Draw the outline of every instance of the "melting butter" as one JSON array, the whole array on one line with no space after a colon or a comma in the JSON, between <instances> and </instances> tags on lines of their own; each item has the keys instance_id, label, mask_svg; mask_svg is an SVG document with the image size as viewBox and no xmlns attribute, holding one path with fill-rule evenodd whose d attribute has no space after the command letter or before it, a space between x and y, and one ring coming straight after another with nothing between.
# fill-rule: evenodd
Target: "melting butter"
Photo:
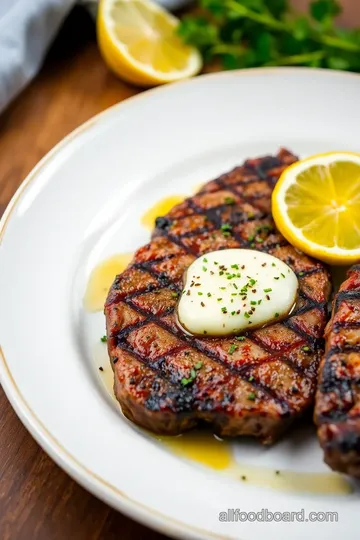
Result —
<instances>
[{"instance_id":1,"label":"melting butter","mask_svg":"<svg viewBox=\"0 0 360 540\"><path fill-rule=\"evenodd\" d=\"M299 472L252 465L239 461L234 457L233 444L241 444L241 442L233 443L229 440L220 439L209 431L199 431L195 430L176 437L168 436L159 436L146 432L171 452L180 457L194 462L241 482L260 487L270 488L274 490L297 493L308 493L322 495L347 495L353 491L353 486L346 477L333 472L325 473ZM114 377L109 361L106 344L99 341L94 348L94 362L97 373L106 393L116 402L113 389Z\"/></svg>"},{"instance_id":2,"label":"melting butter","mask_svg":"<svg viewBox=\"0 0 360 540\"><path fill-rule=\"evenodd\" d=\"M226 470L231 466L232 460L232 456L229 445L224 441L207 432L195 431L178 437L164 436L160 436L156 438L163 443L168 448L178 455L183 456L216 470Z\"/></svg>"},{"instance_id":3,"label":"melting butter","mask_svg":"<svg viewBox=\"0 0 360 540\"><path fill-rule=\"evenodd\" d=\"M104 309L104 305L107 295L116 275L124 271L130 262L133 256L131 253L124 253L111 256L103 261L97 266L93 270L90 276L85 293L83 301L83 305L86 310L92 312L101 311Z\"/></svg>"},{"instance_id":4,"label":"melting butter","mask_svg":"<svg viewBox=\"0 0 360 540\"><path fill-rule=\"evenodd\" d=\"M268 254L253 250L239 249L227 249L212 252L198 258L191 264L186 273L186 282L178 306L178 318L181 325L192 334L213 336L232 335L282 319L289 314L295 305L298 289L298 280L291 268L279 259Z\"/></svg>"},{"instance_id":5,"label":"melting butter","mask_svg":"<svg viewBox=\"0 0 360 540\"><path fill-rule=\"evenodd\" d=\"M193 431L177 437L155 437L166 447L178 456L191 460L238 480L256 486L270 488L281 491L300 493L309 493L321 495L347 495L353 491L353 487L347 478L337 473L317 473L302 471L302 472L268 468L251 465L237 461L234 457L231 443L227 440L220 439L208 432Z\"/></svg>"},{"instance_id":6,"label":"melting butter","mask_svg":"<svg viewBox=\"0 0 360 540\"><path fill-rule=\"evenodd\" d=\"M173 207L183 202L186 196L183 195L174 195L163 198L145 212L141 219L141 223L146 227L151 230L155 227L155 221L157 217L163 216L169 212Z\"/></svg>"}]
</instances>

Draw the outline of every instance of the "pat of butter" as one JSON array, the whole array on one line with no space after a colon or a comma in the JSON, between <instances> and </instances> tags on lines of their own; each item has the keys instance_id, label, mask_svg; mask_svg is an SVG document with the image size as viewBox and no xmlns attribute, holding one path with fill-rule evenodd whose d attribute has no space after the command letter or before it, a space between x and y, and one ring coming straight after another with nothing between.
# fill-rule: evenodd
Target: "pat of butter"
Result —
<instances>
[{"instance_id":1,"label":"pat of butter","mask_svg":"<svg viewBox=\"0 0 360 540\"><path fill-rule=\"evenodd\" d=\"M279 320L289 314L293 308L297 298L298 284L297 277L290 267L279 259L268 254L253 250L239 249L228 249L211 252L196 259L187 269L184 288L178 306L178 318L181 325L191 334L214 336L232 335Z\"/></svg>"}]
</instances>

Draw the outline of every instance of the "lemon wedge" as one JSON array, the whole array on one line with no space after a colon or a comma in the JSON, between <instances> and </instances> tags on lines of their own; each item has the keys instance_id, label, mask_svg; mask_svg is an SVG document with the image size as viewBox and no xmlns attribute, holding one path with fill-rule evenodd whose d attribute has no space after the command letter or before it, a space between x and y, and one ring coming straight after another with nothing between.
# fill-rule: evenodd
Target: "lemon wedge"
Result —
<instances>
[{"instance_id":1,"label":"lemon wedge","mask_svg":"<svg viewBox=\"0 0 360 540\"><path fill-rule=\"evenodd\" d=\"M360 154L345 152L332 152L311 157L295 163L285 170L281 176L274 190L272 197L272 212L277 228L290 243L309 255L331 264L338 265L351 264L360 260Z\"/></svg>"},{"instance_id":2,"label":"lemon wedge","mask_svg":"<svg viewBox=\"0 0 360 540\"><path fill-rule=\"evenodd\" d=\"M100 50L107 64L118 76L127 81L142 86L151 86L171 82L190 77L198 73L202 66L201 56L197 49L185 45L176 34L176 29L179 23L178 19L150 0L101 0L99 8L97 23L97 33Z\"/></svg>"}]
</instances>

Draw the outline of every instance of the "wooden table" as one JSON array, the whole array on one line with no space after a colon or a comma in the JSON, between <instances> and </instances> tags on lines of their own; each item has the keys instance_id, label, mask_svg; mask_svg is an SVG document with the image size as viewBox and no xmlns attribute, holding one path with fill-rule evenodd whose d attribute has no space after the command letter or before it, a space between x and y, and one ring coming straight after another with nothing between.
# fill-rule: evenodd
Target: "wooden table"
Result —
<instances>
[{"instance_id":1,"label":"wooden table","mask_svg":"<svg viewBox=\"0 0 360 540\"><path fill-rule=\"evenodd\" d=\"M40 158L68 133L95 114L114 104L135 94L139 91L115 78L108 70L101 59L96 45L93 21L82 8L76 8L69 18L52 48L39 77L19 97L0 118L0 215L4 211L15 190ZM133 539L160 540L166 537L147 529L108 507L79 486L44 453L19 421L0 387L0 540L58 540Z\"/></svg>"}]
</instances>

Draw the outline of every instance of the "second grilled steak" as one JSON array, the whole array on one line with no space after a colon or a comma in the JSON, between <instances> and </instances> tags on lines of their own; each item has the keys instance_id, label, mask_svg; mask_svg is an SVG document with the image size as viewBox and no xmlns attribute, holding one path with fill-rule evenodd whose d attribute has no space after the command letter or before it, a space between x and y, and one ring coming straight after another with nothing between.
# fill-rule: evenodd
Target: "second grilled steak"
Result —
<instances>
[{"instance_id":1,"label":"second grilled steak","mask_svg":"<svg viewBox=\"0 0 360 540\"><path fill-rule=\"evenodd\" d=\"M116 278L107 298L105 309L107 323L108 349L115 377L114 390L125 415L136 423L157 433L176 434L188 430L201 422L211 423L215 431L226 436L251 435L258 437L265 443L271 443L299 415L313 402L319 361L322 353L322 339L327 316L327 304L331 290L328 272L322 264L311 259L294 249L276 230L270 214L272 189L282 171L297 159L289 152L282 149L277 156L247 160L243 165L207 184L196 194L159 219L152 241L137 252L127 270ZM174 312L182 286L183 273L196 257L219 248L251 248L268 252L287 263L296 272L300 284L299 299L296 309L286 320L261 329L245 332L241 341L231 338L201 338L184 334L177 326Z\"/></svg>"},{"instance_id":2,"label":"second grilled steak","mask_svg":"<svg viewBox=\"0 0 360 540\"><path fill-rule=\"evenodd\" d=\"M326 329L326 348L325 355L321 363L319 382L319 387L316 398L315 421L318 427L318 436L325 455L325 462L333 469L353 476L360 477L360 264L352 267L348 274L348 279L341 285L339 293L335 297L332 317Z\"/></svg>"}]
</instances>

